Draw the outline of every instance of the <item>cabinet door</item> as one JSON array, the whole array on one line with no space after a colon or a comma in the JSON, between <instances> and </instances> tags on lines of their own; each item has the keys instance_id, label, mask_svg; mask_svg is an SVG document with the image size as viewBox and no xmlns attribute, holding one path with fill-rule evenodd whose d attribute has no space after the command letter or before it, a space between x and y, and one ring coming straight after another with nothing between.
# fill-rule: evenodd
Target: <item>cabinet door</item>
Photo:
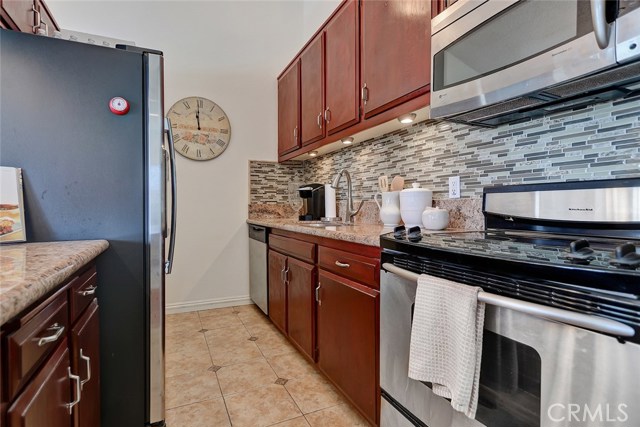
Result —
<instances>
[{"instance_id":1,"label":"cabinet door","mask_svg":"<svg viewBox=\"0 0 640 427\"><path fill-rule=\"evenodd\" d=\"M378 324L379 302L379 293L372 289L323 270L319 270L319 282L320 286L317 310L317 330L318 366L351 400L372 423L376 425L378 394L378 344L379 328Z\"/></svg>"},{"instance_id":2,"label":"cabinet door","mask_svg":"<svg viewBox=\"0 0 640 427\"><path fill-rule=\"evenodd\" d=\"M300 104L300 73L299 60L281 76L278 82L278 154L283 155L300 147L300 128L299 124Z\"/></svg>"},{"instance_id":3,"label":"cabinet door","mask_svg":"<svg viewBox=\"0 0 640 427\"><path fill-rule=\"evenodd\" d=\"M301 55L300 59L301 77L301 142L303 146L317 141L323 138L324 134L324 120L323 116L324 106L324 63L323 34L319 34L316 38L304 51Z\"/></svg>"},{"instance_id":4,"label":"cabinet door","mask_svg":"<svg viewBox=\"0 0 640 427\"><path fill-rule=\"evenodd\" d=\"M326 108L325 113L327 133L332 134L359 122L359 69L358 24L357 1L349 0L328 24L325 31L326 49L325 61L326 65Z\"/></svg>"},{"instance_id":5,"label":"cabinet door","mask_svg":"<svg viewBox=\"0 0 640 427\"><path fill-rule=\"evenodd\" d=\"M71 416L66 406L75 394L75 384L73 394L71 390L71 384L69 376L69 355L66 338L36 375L27 385L7 411L7 427L69 427L71 423Z\"/></svg>"},{"instance_id":6,"label":"cabinet door","mask_svg":"<svg viewBox=\"0 0 640 427\"><path fill-rule=\"evenodd\" d=\"M388 1L364 0L361 7L362 21L362 85L366 87L366 101L363 100L364 108L364 117L367 118L407 101L427 92L430 81L430 27L431 3L421 0L402 0Z\"/></svg>"},{"instance_id":7,"label":"cabinet door","mask_svg":"<svg viewBox=\"0 0 640 427\"><path fill-rule=\"evenodd\" d=\"M309 358L314 359L314 317L316 273L315 266L289 257L287 262L288 266L288 272L287 277L288 283L287 287L288 299L288 332L289 336Z\"/></svg>"},{"instance_id":8,"label":"cabinet door","mask_svg":"<svg viewBox=\"0 0 640 427\"><path fill-rule=\"evenodd\" d=\"M99 344L99 309L95 299L76 323L72 330L72 371L81 377L82 398L74 411L74 427L100 427L100 375Z\"/></svg>"},{"instance_id":9,"label":"cabinet door","mask_svg":"<svg viewBox=\"0 0 640 427\"><path fill-rule=\"evenodd\" d=\"M10 28L23 32L34 33L33 27L36 21L36 15L32 8L37 8L37 3L33 0L0 0L0 9L3 16L8 23Z\"/></svg>"},{"instance_id":10,"label":"cabinet door","mask_svg":"<svg viewBox=\"0 0 640 427\"><path fill-rule=\"evenodd\" d=\"M287 297L285 284L283 281L283 276L286 266L287 257L269 249L268 261L269 265L269 316L272 321L282 332L286 334L287 327L286 316L286 311Z\"/></svg>"}]
</instances>

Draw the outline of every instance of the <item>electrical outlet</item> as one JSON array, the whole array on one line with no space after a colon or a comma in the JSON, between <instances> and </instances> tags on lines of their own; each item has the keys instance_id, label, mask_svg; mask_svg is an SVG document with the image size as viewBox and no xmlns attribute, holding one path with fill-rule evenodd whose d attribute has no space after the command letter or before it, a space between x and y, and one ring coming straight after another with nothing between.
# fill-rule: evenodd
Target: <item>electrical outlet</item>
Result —
<instances>
[{"instance_id":1,"label":"electrical outlet","mask_svg":"<svg viewBox=\"0 0 640 427\"><path fill-rule=\"evenodd\" d=\"M460 198L460 178L459 176L455 176L453 177L449 177L449 198L453 199L454 198Z\"/></svg>"}]
</instances>

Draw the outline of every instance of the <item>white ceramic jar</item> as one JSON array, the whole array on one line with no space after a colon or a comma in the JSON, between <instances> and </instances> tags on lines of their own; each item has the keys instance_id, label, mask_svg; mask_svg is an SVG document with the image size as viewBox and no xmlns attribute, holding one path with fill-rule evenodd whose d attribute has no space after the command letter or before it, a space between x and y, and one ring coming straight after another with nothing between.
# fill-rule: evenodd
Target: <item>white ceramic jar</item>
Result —
<instances>
[{"instance_id":1,"label":"white ceramic jar","mask_svg":"<svg viewBox=\"0 0 640 427\"><path fill-rule=\"evenodd\" d=\"M401 218L400 210L399 191L395 191L391 192L387 192L377 193L374 195L374 199L380 211L380 219L383 223L385 227L392 227L400 224ZM382 205L378 201L378 195L380 195L382 200Z\"/></svg>"},{"instance_id":2,"label":"white ceramic jar","mask_svg":"<svg viewBox=\"0 0 640 427\"><path fill-rule=\"evenodd\" d=\"M425 228L429 230L441 230L445 229L448 225L449 221L449 215L447 210L436 207L426 207L422 215L422 223Z\"/></svg>"},{"instance_id":3,"label":"white ceramic jar","mask_svg":"<svg viewBox=\"0 0 640 427\"><path fill-rule=\"evenodd\" d=\"M420 188L420 184L417 183L413 183L411 188L400 191L400 207L401 217L407 228L422 225L422 214L426 207L431 207L432 203L432 191L427 189Z\"/></svg>"}]
</instances>

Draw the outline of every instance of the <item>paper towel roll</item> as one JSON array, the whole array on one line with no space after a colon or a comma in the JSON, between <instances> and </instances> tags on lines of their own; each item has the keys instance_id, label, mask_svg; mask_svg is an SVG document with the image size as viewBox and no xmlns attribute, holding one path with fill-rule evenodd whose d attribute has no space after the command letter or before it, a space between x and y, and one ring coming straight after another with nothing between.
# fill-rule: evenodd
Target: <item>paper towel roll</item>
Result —
<instances>
[{"instance_id":1,"label":"paper towel roll","mask_svg":"<svg viewBox=\"0 0 640 427\"><path fill-rule=\"evenodd\" d=\"M332 188L330 184L325 184L325 217L331 218L335 218L337 216L336 211L336 189Z\"/></svg>"}]
</instances>

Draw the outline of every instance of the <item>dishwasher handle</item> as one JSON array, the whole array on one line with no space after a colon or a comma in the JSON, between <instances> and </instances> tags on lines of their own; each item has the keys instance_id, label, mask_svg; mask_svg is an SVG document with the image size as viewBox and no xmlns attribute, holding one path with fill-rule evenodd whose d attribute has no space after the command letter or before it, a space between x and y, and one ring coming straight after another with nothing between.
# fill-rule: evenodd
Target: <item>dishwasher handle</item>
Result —
<instances>
[{"instance_id":1,"label":"dishwasher handle","mask_svg":"<svg viewBox=\"0 0 640 427\"><path fill-rule=\"evenodd\" d=\"M542 318L562 323L616 336L627 337L634 337L635 331L632 327L617 321L598 316L584 314L548 306L511 298L482 291L478 292L478 301L488 304L509 309ZM416 273L406 270L389 263L385 263L381 266L389 272L405 279L413 281L417 281L420 275Z\"/></svg>"},{"instance_id":2,"label":"dishwasher handle","mask_svg":"<svg viewBox=\"0 0 640 427\"><path fill-rule=\"evenodd\" d=\"M263 243L267 243L267 235L268 233L267 228L260 226L249 224L249 238L259 241Z\"/></svg>"}]
</instances>

